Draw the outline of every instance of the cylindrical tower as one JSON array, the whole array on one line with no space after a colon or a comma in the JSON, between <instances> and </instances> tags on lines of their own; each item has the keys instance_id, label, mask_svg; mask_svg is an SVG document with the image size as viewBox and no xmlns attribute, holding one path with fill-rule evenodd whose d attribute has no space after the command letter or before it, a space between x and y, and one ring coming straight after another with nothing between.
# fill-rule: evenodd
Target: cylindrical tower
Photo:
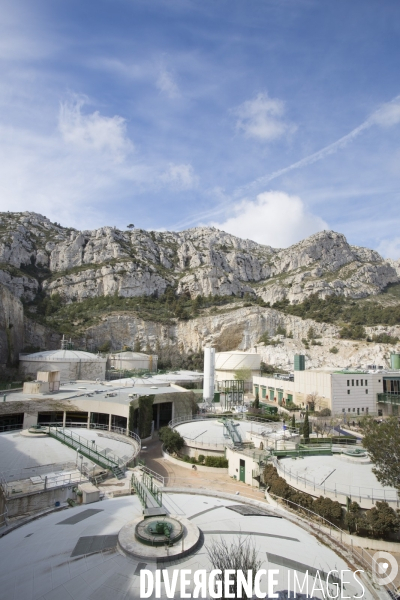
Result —
<instances>
[{"instance_id":1,"label":"cylindrical tower","mask_svg":"<svg viewBox=\"0 0 400 600\"><path fill-rule=\"evenodd\" d=\"M214 398L214 388L215 366L215 348L206 347L204 350L204 374L203 397L204 401L208 402L212 402Z\"/></svg>"}]
</instances>

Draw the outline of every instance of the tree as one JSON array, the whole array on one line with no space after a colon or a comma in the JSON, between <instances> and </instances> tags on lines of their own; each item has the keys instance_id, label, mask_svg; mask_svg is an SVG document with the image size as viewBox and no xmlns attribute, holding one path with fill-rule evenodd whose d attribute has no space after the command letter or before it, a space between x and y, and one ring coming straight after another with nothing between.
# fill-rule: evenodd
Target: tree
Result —
<instances>
[{"instance_id":1,"label":"tree","mask_svg":"<svg viewBox=\"0 0 400 600\"><path fill-rule=\"evenodd\" d=\"M354 532L359 533L364 532L366 525L366 521L365 517L360 508L359 504L356 502L351 502L348 507L345 517L344 521L345 525L348 529L350 534Z\"/></svg>"},{"instance_id":2,"label":"tree","mask_svg":"<svg viewBox=\"0 0 400 600\"><path fill-rule=\"evenodd\" d=\"M313 340L315 337L315 332L313 327L311 325L308 331L307 336L308 340Z\"/></svg>"},{"instance_id":3,"label":"tree","mask_svg":"<svg viewBox=\"0 0 400 600\"><path fill-rule=\"evenodd\" d=\"M400 529L400 519L398 514L391 508L387 502L383 502L377 501L374 507L366 512L366 522L371 535L374 537L379 537L386 538L390 533L394 533Z\"/></svg>"},{"instance_id":4,"label":"tree","mask_svg":"<svg viewBox=\"0 0 400 600\"><path fill-rule=\"evenodd\" d=\"M218 596L221 598L252 598L252 584L249 590L242 589L239 593L239 588L236 577L236 572L241 570L245 575L250 570L254 579L255 575L260 568L262 563L258 558L258 553L254 543L250 537L243 538L240 534L237 539L232 541L229 546L227 540L221 537L220 541L212 541L210 545L206 549L213 569L219 570L223 573L215 578L221 582L223 587L224 574L226 570L232 570L233 572L231 579L233 582L228 589L222 589Z\"/></svg>"},{"instance_id":5,"label":"tree","mask_svg":"<svg viewBox=\"0 0 400 600\"><path fill-rule=\"evenodd\" d=\"M306 412L305 415L303 426L303 437L306 442L309 441L310 437L310 427L309 423L308 412Z\"/></svg>"},{"instance_id":6,"label":"tree","mask_svg":"<svg viewBox=\"0 0 400 600\"><path fill-rule=\"evenodd\" d=\"M374 465L373 471L379 482L386 486L390 486L400 490L400 429L397 418L391 418L379 424L373 420L365 420L363 423L363 431L364 435L363 442L363 446L367 450Z\"/></svg>"},{"instance_id":7,"label":"tree","mask_svg":"<svg viewBox=\"0 0 400 600\"><path fill-rule=\"evenodd\" d=\"M320 405L321 401L320 396L319 398L318 392L314 391L307 395L306 400L309 405L311 410L314 410Z\"/></svg>"},{"instance_id":8,"label":"tree","mask_svg":"<svg viewBox=\"0 0 400 600\"><path fill-rule=\"evenodd\" d=\"M293 413L291 421L291 428L295 430L296 424L295 414Z\"/></svg>"},{"instance_id":9,"label":"tree","mask_svg":"<svg viewBox=\"0 0 400 600\"><path fill-rule=\"evenodd\" d=\"M165 450L169 453L176 453L180 451L184 445L184 439L179 433L179 432L167 426L160 428L159 433L159 437L164 446Z\"/></svg>"},{"instance_id":10,"label":"tree","mask_svg":"<svg viewBox=\"0 0 400 600\"><path fill-rule=\"evenodd\" d=\"M136 226L134 224L130 224L128 225L127 226L128 229L132 229Z\"/></svg>"},{"instance_id":11,"label":"tree","mask_svg":"<svg viewBox=\"0 0 400 600\"><path fill-rule=\"evenodd\" d=\"M235 371L234 372L234 379L237 380L249 381L252 377L252 373L251 369L247 368L242 368Z\"/></svg>"},{"instance_id":12,"label":"tree","mask_svg":"<svg viewBox=\"0 0 400 600\"><path fill-rule=\"evenodd\" d=\"M259 397L259 393L257 389L255 399L253 404L253 408L255 409L259 409L259 403L260 405Z\"/></svg>"}]
</instances>

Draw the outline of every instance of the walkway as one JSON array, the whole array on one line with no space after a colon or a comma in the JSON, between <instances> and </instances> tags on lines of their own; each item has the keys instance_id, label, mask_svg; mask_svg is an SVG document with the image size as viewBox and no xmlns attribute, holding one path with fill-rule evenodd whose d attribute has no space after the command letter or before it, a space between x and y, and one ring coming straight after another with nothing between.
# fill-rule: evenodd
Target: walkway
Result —
<instances>
[{"instance_id":1,"label":"walkway","mask_svg":"<svg viewBox=\"0 0 400 600\"><path fill-rule=\"evenodd\" d=\"M265 501L264 493L259 490L239 481L234 481L229 475L219 473L217 468L215 472L201 472L196 470L178 466L170 462L162 456L161 447L161 443L157 440L147 443L147 449L141 451L140 458L145 461L147 467L164 477L166 487L180 487L184 486L188 488L205 489L236 494L236 492L245 497Z\"/></svg>"}]
</instances>

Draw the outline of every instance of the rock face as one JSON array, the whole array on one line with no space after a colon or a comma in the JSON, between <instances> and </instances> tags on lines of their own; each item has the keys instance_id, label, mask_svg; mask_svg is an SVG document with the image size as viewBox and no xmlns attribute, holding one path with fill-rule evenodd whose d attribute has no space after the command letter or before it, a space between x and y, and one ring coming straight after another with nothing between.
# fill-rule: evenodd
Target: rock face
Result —
<instances>
[{"instance_id":1,"label":"rock face","mask_svg":"<svg viewBox=\"0 0 400 600\"><path fill-rule=\"evenodd\" d=\"M179 232L151 232L138 229L121 231L109 226L88 232L65 228L36 213L0 213L0 364L12 363L24 346L51 349L59 347L59 336L24 316L21 300L29 304L57 293L67 303L105 295L118 295L126 298L147 295L162 295L169 286L178 294L188 294L192 297L213 295L258 296L270 304L284 299L297 304L316 292L322 297L336 294L358 299L379 294L391 283L400 283L400 261L385 260L374 251L349 245L343 235L330 231L320 232L287 249L275 249L233 236L210 227L201 227ZM294 353L307 353L309 366L344 366L349 363L384 363L388 358L388 346L338 340L336 327L285 315L275 310L256 306L238 308L238 304L220 310L216 308L207 315L187 321L177 321L167 325L142 320L131 314L111 314L87 330L81 346L97 347L109 340L114 350L124 345L133 346L139 338L142 348L173 345L185 353L198 350L210 342L221 350L258 348L266 362L286 367L292 364ZM321 344L305 348L303 341L311 325ZM259 340L265 332L277 343L264 346ZM276 338L278 326L293 337ZM334 345L338 352L329 352Z\"/></svg>"},{"instance_id":2,"label":"rock face","mask_svg":"<svg viewBox=\"0 0 400 600\"><path fill-rule=\"evenodd\" d=\"M213 295L256 295L271 303L287 298L292 303L301 302L311 294L318 293L322 298L333 294L357 298L378 294L390 283L400 282L400 267L396 262L383 260L376 251L350 246L343 235L330 231L320 232L287 249L276 249L239 238L213 228L201 227L178 232L121 231L111 227L105 227L92 231L79 231L62 227L35 213L0 213L0 282L11 290L14 295L26 301L32 301L39 292L50 294L59 293L66 302L79 301L89 297L117 294L124 297L158 294L163 294L168 286L172 286L177 294L188 293L191 297Z\"/></svg>"},{"instance_id":3,"label":"rock face","mask_svg":"<svg viewBox=\"0 0 400 600\"><path fill-rule=\"evenodd\" d=\"M121 345L132 346L139 341L142 349L149 347L154 351L158 344L164 347L177 345L180 352L185 354L201 350L206 345L212 345L220 351L235 349L258 353L265 363L293 371L294 354L305 354L307 368L327 368L364 367L371 364L390 366L390 352L400 352L400 344L394 345L369 343L362 341L339 340L338 327L281 313L277 310L253 306L238 309L228 312L201 317L187 321L180 321L170 326L135 318L129 315L111 315L103 318L100 324L89 328L86 333L86 339L80 341L96 347L108 339L114 349L119 349ZM375 333L386 333L400 338L400 326L366 328L369 336ZM309 343L305 344L311 326L314 331L315 345ZM266 346L260 339L264 334L268 334L271 344ZM285 336L276 332L286 330Z\"/></svg>"},{"instance_id":4,"label":"rock face","mask_svg":"<svg viewBox=\"0 0 400 600\"><path fill-rule=\"evenodd\" d=\"M24 321L23 306L21 302L13 296L9 290L4 286L0 284L0 366L12 366L18 359L18 353L22 350L24 337Z\"/></svg>"}]
</instances>

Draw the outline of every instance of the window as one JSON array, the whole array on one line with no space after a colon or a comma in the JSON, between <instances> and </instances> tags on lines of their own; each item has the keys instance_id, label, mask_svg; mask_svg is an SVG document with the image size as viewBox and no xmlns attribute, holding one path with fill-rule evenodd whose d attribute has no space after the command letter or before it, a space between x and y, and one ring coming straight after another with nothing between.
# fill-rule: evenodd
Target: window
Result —
<instances>
[{"instance_id":1,"label":"window","mask_svg":"<svg viewBox=\"0 0 400 600\"><path fill-rule=\"evenodd\" d=\"M365 392L367 394L368 394L368 390L366 387Z\"/></svg>"},{"instance_id":2,"label":"window","mask_svg":"<svg viewBox=\"0 0 400 600\"><path fill-rule=\"evenodd\" d=\"M353 412L355 412L355 408L353 408Z\"/></svg>"},{"instance_id":3,"label":"window","mask_svg":"<svg viewBox=\"0 0 400 600\"><path fill-rule=\"evenodd\" d=\"M359 380L356 380L356 386L360 385L359 384Z\"/></svg>"},{"instance_id":4,"label":"window","mask_svg":"<svg viewBox=\"0 0 400 600\"><path fill-rule=\"evenodd\" d=\"M347 386L350 386L350 380L347 380Z\"/></svg>"},{"instance_id":5,"label":"window","mask_svg":"<svg viewBox=\"0 0 400 600\"><path fill-rule=\"evenodd\" d=\"M354 380L352 380L352 386L354 386Z\"/></svg>"},{"instance_id":6,"label":"window","mask_svg":"<svg viewBox=\"0 0 400 600\"><path fill-rule=\"evenodd\" d=\"M350 394L350 390L348 388L347 393Z\"/></svg>"},{"instance_id":7,"label":"window","mask_svg":"<svg viewBox=\"0 0 400 600\"><path fill-rule=\"evenodd\" d=\"M360 409L363 411L361 412L364 412L364 408Z\"/></svg>"},{"instance_id":8,"label":"window","mask_svg":"<svg viewBox=\"0 0 400 600\"><path fill-rule=\"evenodd\" d=\"M343 407L342 412L345 412L345 408L344 409Z\"/></svg>"},{"instance_id":9,"label":"window","mask_svg":"<svg viewBox=\"0 0 400 600\"><path fill-rule=\"evenodd\" d=\"M351 409L349 407L348 410L349 414L351 411Z\"/></svg>"},{"instance_id":10,"label":"window","mask_svg":"<svg viewBox=\"0 0 400 600\"><path fill-rule=\"evenodd\" d=\"M361 379L360 384L362 387L363 385L363 379Z\"/></svg>"},{"instance_id":11,"label":"window","mask_svg":"<svg viewBox=\"0 0 400 600\"><path fill-rule=\"evenodd\" d=\"M368 386L368 382L369 381L365 380L365 386ZM379 381L380 381L380 380L379 379Z\"/></svg>"}]
</instances>

